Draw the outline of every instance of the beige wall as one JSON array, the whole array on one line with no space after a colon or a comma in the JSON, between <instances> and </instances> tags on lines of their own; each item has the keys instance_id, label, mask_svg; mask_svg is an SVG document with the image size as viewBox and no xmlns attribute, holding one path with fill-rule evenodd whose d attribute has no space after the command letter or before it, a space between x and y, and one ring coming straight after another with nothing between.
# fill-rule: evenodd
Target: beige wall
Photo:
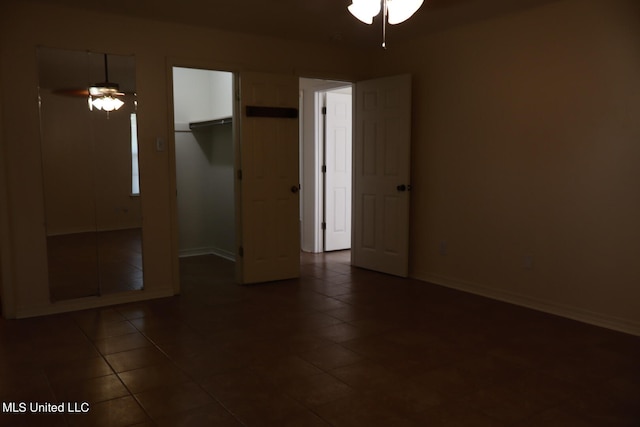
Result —
<instances>
[{"instance_id":1,"label":"beige wall","mask_svg":"<svg viewBox=\"0 0 640 427\"><path fill-rule=\"evenodd\" d=\"M413 141L412 274L419 278L508 300L640 334L640 77L640 6L634 1L569 0L447 31L386 52L377 66L381 74L411 71L414 77ZM440 255L440 242L446 242L446 255Z\"/></svg>"},{"instance_id":2,"label":"beige wall","mask_svg":"<svg viewBox=\"0 0 640 427\"><path fill-rule=\"evenodd\" d=\"M5 293L4 285L5 281L5 277L9 277L9 254L10 242L8 236L9 225L7 215L7 209L0 207L0 315L5 315L4 306L13 304L12 292ZM4 204L7 199L7 189L5 177L5 153L3 141L3 117L2 86L0 83L0 202Z\"/></svg>"},{"instance_id":3,"label":"beige wall","mask_svg":"<svg viewBox=\"0 0 640 427\"><path fill-rule=\"evenodd\" d=\"M72 304L51 306L48 298L40 142L37 102L37 76L36 47L40 45L68 49L135 55L137 72L138 114L144 247L145 296L172 294L177 278L177 251L170 242L175 240L174 218L175 176L172 147L169 68L173 65L206 67L234 71L246 70L284 73L317 77L352 79L365 61L364 54L332 46L311 45L214 31L206 29L119 17L99 15L30 2L3 2L0 11L1 78L3 123L10 123L0 134L7 180L7 195L2 194L2 247L11 249L8 255L3 252L3 283L10 283L15 291L15 305L4 300L6 317L25 316L75 308ZM159 152L155 150L156 136L169 140L169 150ZM95 31L95 23L113 23L114 31ZM100 303L117 300L103 297Z\"/></svg>"},{"instance_id":4,"label":"beige wall","mask_svg":"<svg viewBox=\"0 0 640 427\"><path fill-rule=\"evenodd\" d=\"M12 248L10 256L3 252L3 283L13 283L18 312L47 305L41 174L36 96L35 47L39 45L137 55L145 252L145 281L161 290L170 288L176 279L175 248L171 247L175 187L172 152L155 152L155 136L169 137L168 70L171 65L209 67L218 69L271 71L348 80L374 72L380 75L410 72L414 75L412 231L412 274L416 277L640 334L640 224L640 167L640 78L640 14L635 0L567 0L457 28L412 42L395 43L386 51L353 51L221 33L204 29L118 18L118 32L101 35L91 30L92 23L105 21L90 14L23 4L1 14L3 127L0 137L6 160L7 195L2 194L2 249ZM447 242L447 255L439 254L440 242Z\"/></svg>"}]
</instances>

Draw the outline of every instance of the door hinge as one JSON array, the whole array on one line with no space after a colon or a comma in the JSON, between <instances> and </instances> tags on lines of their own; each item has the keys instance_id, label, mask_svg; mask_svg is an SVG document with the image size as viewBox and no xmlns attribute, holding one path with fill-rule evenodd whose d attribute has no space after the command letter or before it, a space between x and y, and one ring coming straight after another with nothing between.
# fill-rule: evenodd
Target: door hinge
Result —
<instances>
[{"instance_id":1,"label":"door hinge","mask_svg":"<svg viewBox=\"0 0 640 427\"><path fill-rule=\"evenodd\" d=\"M238 170L237 171L237 178L238 180L242 180L242 170L240 169Z\"/></svg>"},{"instance_id":2,"label":"door hinge","mask_svg":"<svg viewBox=\"0 0 640 427\"><path fill-rule=\"evenodd\" d=\"M322 173L326 173L327 171L327 167L326 165L322 165L321 171Z\"/></svg>"},{"instance_id":3,"label":"door hinge","mask_svg":"<svg viewBox=\"0 0 640 427\"><path fill-rule=\"evenodd\" d=\"M322 222L321 224L321 228L322 230L326 230L327 225L326 222Z\"/></svg>"},{"instance_id":4,"label":"door hinge","mask_svg":"<svg viewBox=\"0 0 640 427\"><path fill-rule=\"evenodd\" d=\"M238 252L239 256L242 257L244 256L244 251L243 246L240 246Z\"/></svg>"},{"instance_id":5,"label":"door hinge","mask_svg":"<svg viewBox=\"0 0 640 427\"><path fill-rule=\"evenodd\" d=\"M325 106L326 107L322 107L322 114L325 115L327 114L327 107Z\"/></svg>"}]
</instances>

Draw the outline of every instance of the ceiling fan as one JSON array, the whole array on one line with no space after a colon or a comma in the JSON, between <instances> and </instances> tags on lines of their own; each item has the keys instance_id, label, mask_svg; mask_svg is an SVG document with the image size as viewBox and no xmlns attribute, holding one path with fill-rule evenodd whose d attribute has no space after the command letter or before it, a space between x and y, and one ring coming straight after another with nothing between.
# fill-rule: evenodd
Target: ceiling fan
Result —
<instances>
[{"instance_id":1,"label":"ceiling fan","mask_svg":"<svg viewBox=\"0 0 640 427\"><path fill-rule=\"evenodd\" d=\"M104 63L105 81L93 85L88 88L89 95L88 99L89 109L93 110L94 107L98 110L103 110L108 112L117 110L125 104L119 97L124 96L124 93L120 92L118 83L109 82L108 69L108 55L104 53Z\"/></svg>"},{"instance_id":2,"label":"ceiling fan","mask_svg":"<svg viewBox=\"0 0 640 427\"><path fill-rule=\"evenodd\" d=\"M111 82L109 78L109 70L108 55L103 53L104 81L95 83L88 87L82 88L55 89L51 91L53 94L66 96L81 97L87 98L89 110L100 110L108 112L117 110L123 106L124 102L121 98L128 94L122 91L118 83Z\"/></svg>"}]
</instances>

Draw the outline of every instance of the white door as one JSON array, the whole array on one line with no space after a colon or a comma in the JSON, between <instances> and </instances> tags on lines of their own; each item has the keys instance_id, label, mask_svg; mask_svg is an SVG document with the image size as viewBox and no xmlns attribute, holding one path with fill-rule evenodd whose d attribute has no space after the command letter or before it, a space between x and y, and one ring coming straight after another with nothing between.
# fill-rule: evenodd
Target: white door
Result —
<instances>
[{"instance_id":1,"label":"white door","mask_svg":"<svg viewBox=\"0 0 640 427\"><path fill-rule=\"evenodd\" d=\"M408 276L410 161L411 89L411 76L403 75L356 83L354 134L354 237L352 252L352 265L404 277Z\"/></svg>"},{"instance_id":2,"label":"white door","mask_svg":"<svg viewBox=\"0 0 640 427\"><path fill-rule=\"evenodd\" d=\"M250 73L240 73L240 133L238 174L239 226L240 255L238 259L238 278L241 283L254 283L298 277L300 264L298 122L298 78L290 76Z\"/></svg>"},{"instance_id":3,"label":"white door","mask_svg":"<svg viewBox=\"0 0 640 427\"><path fill-rule=\"evenodd\" d=\"M325 153L325 251L342 250L351 248L351 189L352 167L352 97L350 93L327 92L325 103L326 108Z\"/></svg>"}]
</instances>

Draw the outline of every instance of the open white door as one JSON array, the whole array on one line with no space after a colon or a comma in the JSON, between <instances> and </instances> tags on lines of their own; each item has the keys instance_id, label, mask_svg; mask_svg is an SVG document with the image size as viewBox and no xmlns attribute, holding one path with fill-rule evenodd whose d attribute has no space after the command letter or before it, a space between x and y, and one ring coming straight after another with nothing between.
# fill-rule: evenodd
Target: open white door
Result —
<instances>
[{"instance_id":1,"label":"open white door","mask_svg":"<svg viewBox=\"0 0 640 427\"><path fill-rule=\"evenodd\" d=\"M356 83L354 134L354 236L351 262L356 266L404 277L408 276L410 161L411 90L411 75L396 76Z\"/></svg>"},{"instance_id":2,"label":"open white door","mask_svg":"<svg viewBox=\"0 0 640 427\"><path fill-rule=\"evenodd\" d=\"M325 178L325 241L324 250L329 251L348 249L351 247L351 195L352 161L352 97L351 93L327 92L326 97L325 165L326 169Z\"/></svg>"},{"instance_id":3,"label":"open white door","mask_svg":"<svg viewBox=\"0 0 640 427\"><path fill-rule=\"evenodd\" d=\"M241 283L255 283L299 277L300 264L298 123L298 78L290 76L250 73L240 73L240 130L238 183L240 220L239 232L240 252L238 259L238 278Z\"/></svg>"}]
</instances>

